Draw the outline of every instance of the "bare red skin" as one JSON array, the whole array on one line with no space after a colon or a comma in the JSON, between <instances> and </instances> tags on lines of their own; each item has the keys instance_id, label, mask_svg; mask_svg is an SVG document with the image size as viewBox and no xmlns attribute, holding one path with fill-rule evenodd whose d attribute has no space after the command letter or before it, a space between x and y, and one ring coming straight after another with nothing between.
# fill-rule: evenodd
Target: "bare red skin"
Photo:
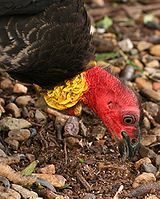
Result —
<instances>
[{"instance_id":1,"label":"bare red skin","mask_svg":"<svg viewBox=\"0 0 160 199\"><path fill-rule=\"evenodd\" d=\"M137 138L136 132L137 130L140 117L140 112L139 103L137 97L134 92L125 85L117 78L105 70L99 67L94 67L85 73L86 80L88 85L88 90L83 94L82 99L83 103L92 109L100 118L111 133L114 138L122 139L121 131L126 131L130 138ZM129 125L124 123L123 119L124 115L130 115L130 114L134 115L136 120L135 124L131 124Z\"/></svg>"}]
</instances>

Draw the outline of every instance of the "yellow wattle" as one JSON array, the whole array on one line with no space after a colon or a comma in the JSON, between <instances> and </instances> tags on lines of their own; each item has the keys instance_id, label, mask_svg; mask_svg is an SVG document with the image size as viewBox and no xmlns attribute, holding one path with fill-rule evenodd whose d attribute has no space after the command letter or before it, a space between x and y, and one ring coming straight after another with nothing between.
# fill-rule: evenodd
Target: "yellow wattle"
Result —
<instances>
[{"instance_id":1,"label":"yellow wattle","mask_svg":"<svg viewBox=\"0 0 160 199\"><path fill-rule=\"evenodd\" d=\"M53 89L47 90L47 92L43 94L45 102L51 107L58 110L63 110L68 109L76 105L81 98L83 94L87 89L87 82L84 75L85 72L84 72L80 74L71 79L64 82L64 83L54 87Z\"/></svg>"}]
</instances>

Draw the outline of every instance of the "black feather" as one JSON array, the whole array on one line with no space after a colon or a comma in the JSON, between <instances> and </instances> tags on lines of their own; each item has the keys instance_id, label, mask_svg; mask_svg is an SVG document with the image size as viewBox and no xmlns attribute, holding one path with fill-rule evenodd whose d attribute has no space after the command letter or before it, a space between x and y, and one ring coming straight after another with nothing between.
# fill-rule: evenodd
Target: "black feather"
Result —
<instances>
[{"instance_id":1,"label":"black feather","mask_svg":"<svg viewBox=\"0 0 160 199\"><path fill-rule=\"evenodd\" d=\"M11 1L0 0L0 10L4 8L3 16L0 16L0 69L8 72L12 77L24 82L34 83L44 87L49 87L59 83L64 80L72 77L87 68L86 65L93 58L94 50L91 43L90 26L90 22L82 0L54 0L50 1L42 0L37 1L33 0L24 1L24 0ZM17 13L21 13L22 14L11 15L14 14L13 6L16 10L18 9ZM34 11L41 10L44 6L44 10L35 14ZM37 9L35 9L34 2L37 2ZM7 2L12 7L7 6ZM33 14L30 14L33 8ZM45 6L43 2L47 2Z\"/></svg>"}]
</instances>

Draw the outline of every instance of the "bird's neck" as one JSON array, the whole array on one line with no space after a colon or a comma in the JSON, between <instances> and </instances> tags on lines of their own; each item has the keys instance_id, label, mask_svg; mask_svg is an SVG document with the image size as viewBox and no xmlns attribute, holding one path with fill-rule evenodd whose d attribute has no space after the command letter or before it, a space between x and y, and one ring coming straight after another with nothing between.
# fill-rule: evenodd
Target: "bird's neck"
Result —
<instances>
[{"instance_id":1,"label":"bird's neck","mask_svg":"<svg viewBox=\"0 0 160 199\"><path fill-rule=\"evenodd\" d=\"M115 94L115 88L114 90L115 84L113 83L118 81L116 80L120 81L117 78L105 70L100 67L94 67L86 71L84 75L87 82L87 86L88 88L84 93L81 99L83 102L85 104L100 116L101 114L100 112L99 114L101 103L102 105L102 106L108 102L103 101L106 100L106 96L107 96L107 100L109 100L113 98Z\"/></svg>"},{"instance_id":2,"label":"bird's neck","mask_svg":"<svg viewBox=\"0 0 160 199\"><path fill-rule=\"evenodd\" d=\"M111 75L111 74L99 67L94 67L82 73L67 81L66 81L62 84L57 86L52 89L47 91L44 95L44 98L47 104L51 107L58 110L63 110L68 109L74 106L80 101L81 101L97 113L98 113L99 102L98 102L101 97L102 93L108 93L108 97L110 96L109 91L110 90L111 91L110 87L111 87L113 81L112 78L116 78L115 77ZM101 99L102 104L103 99Z\"/></svg>"},{"instance_id":3,"label":"bird's neck","mask_svg":"<svg viewBox=\"0 0 160 199\"><path fill-rule=\"evenodd\" d=\"M85 72L78 75L71 79L66 81L61 84L54 87L52 88L54 89L47 90L47 91L44 95L45 102L51 107L58 110L62 110L69 109L76 105L81 99L81 96L82 98L84 92L88 89L88 85L84 73L85 75Z\"/></svg>"}]
</instances>

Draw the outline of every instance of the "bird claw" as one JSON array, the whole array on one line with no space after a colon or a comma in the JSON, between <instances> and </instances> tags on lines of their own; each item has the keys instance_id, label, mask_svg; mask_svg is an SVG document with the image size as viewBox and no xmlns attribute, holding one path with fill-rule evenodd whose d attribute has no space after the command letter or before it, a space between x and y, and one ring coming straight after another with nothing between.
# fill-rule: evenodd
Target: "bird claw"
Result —
<instances>
[{"instance_id":1,"label":"bird claw","mask_svg":"<svg viewBox=\"0 0 160 199\"><path fill-rule=\"evenodd\" d=\"M119 140L118 146L120 154L124 159L128 158L131 159L135 156L137 151L139 148L139 139L137 142L135 139L131 140L131 139L125 131L122 131L121 133L123 138L120 142Z\"/></svg>"}]
</instances>

